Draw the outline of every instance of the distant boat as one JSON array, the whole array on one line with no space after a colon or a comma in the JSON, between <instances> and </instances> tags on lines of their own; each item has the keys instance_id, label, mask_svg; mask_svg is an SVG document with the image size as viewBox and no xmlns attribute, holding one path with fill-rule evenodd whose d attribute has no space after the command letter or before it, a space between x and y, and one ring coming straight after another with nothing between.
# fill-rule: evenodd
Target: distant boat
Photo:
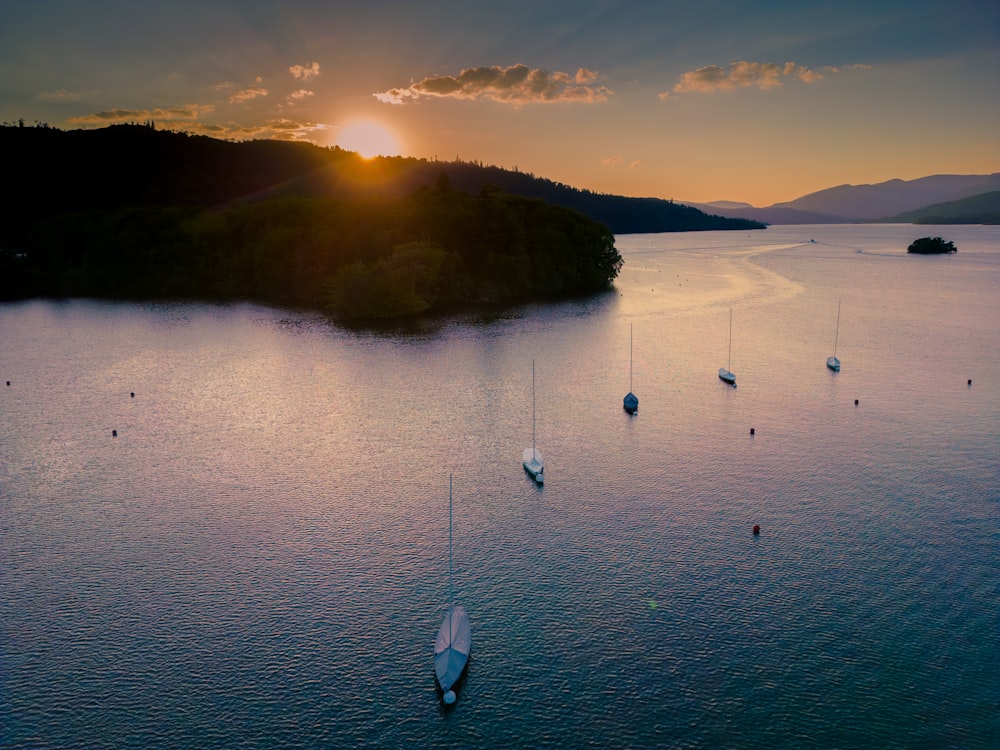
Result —
<instances>
[{"instance_id":1,"label":"distant boat","mask_svg":"<svg viewBox=\"0 0 1000 750\"><path fill-rule=\"evenodd\" d=\"M638 399L632 391L632 327L630 323L630 390L623 400L623 404L624 410L630 414L636 413L638 406Z\"/></svg>"},{"instance_id":2,"label":"distant boat","mask_svg":"<svg viewBox=\"0 0 1000 750\"><path fill-rule=\"evenodd\" d=\"M537 448L535 444L536 440L535 427L535 363L532 359L532 446L523 450L523 465L526 471L540 484L544 483L544 462L541 453Z\"/></svg>"},{"instance_id":3,"label":"distant boat","mask_svg":"<svg viewBox=\"0 0 1000 750\"><path fill-rule=\"evenodd\" d=\"M729 347L729 357L728 368L719 368L719 378L725 382L734 386L735 388L735 375L730 371L731 365L732 332L732 307L730 313Z\"/></svg>"},{"instance_id":4,"label":"distant boat","mask_svg":"<svg viewBox=\"0 0 1000 750\"><path fill-rule=\"evenodd\" d=\"M452 578L452 478L450 474L449 479L449 609L439 629L434 646L434 661L437 680L443 692L443 702L451 706L457 699L453 687L466 667L471 649L471 628L465 607L454 605Z\"/></svg>"},{"instance_id":5,"label":"distant boat","mask_svg":"<svg viewBox=\"0 0 1000 750\"><path fill-rule=\"evenodd\" d=\"M838 312L835 338L834 355L827 358L826 364L828 368L834 371L839 372L841 368L841 364L836 354L839 335L840 308L841 306L840 301L838 301Z\"/></svg>"}]
</instances>

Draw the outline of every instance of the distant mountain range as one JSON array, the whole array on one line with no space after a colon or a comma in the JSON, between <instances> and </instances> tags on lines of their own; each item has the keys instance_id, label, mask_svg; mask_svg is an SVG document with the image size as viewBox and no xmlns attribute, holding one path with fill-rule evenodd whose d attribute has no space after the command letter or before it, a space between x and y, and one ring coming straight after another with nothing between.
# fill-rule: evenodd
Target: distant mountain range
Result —
<instances>
[{"instance_id":1,"label":"distant mountain range","mask_svg":"<svg viewBox=\"0 0 1000 750\"><path fill-rule=\"evenodd\" d=\"M691 206L726 217L751 219L771 224L859 223L880 221L906 223L998 223L1000 208L1000 172L986 175L935 175L908 181L896 179L876 184L842 185L812 193L793 200L759 208L749 204L726 201L707 203L685 202ZM933 222L934 217L947 221Z\"/></svg>"}]
</instances>

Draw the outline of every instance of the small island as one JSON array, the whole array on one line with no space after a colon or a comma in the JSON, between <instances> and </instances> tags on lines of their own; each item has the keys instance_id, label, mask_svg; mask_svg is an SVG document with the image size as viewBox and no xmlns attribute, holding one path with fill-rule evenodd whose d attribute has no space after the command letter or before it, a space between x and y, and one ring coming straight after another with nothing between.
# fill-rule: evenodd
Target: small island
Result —
<instances>
[{"instance_id":1,"label":"small island","mask_svg":"<svg viewBox=\"0 0 1000 750\"><path fill-rule=\"evenodd\" d=\"M919 254L944 254L958 252L953 242L944 240L940 237L922 237L912 242L908 247L907 252Z\"/></svg>"}]
</instances>

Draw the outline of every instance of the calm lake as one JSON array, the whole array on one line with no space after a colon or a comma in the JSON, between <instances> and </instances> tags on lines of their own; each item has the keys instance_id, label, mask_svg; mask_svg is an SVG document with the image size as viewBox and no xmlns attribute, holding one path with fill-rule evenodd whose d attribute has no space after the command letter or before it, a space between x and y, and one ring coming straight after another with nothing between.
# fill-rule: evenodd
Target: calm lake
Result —
<instances>
[{"instance_id":1,"label":"calm lake","mask_svg":"<svg viewBox=\"0 0 1000 750\"><path fill-rule=\"evenodd\" d=\"M0 306L0 742L4 748L941 748L994 748L1000 728L1000 226L839 225L617 237L625 265L613 291L585 300L476 313L376 330L347 330L316 314L241 305L29 301ZM442 706L433 673L432 642L448 605L448 474L454 475L454 590L472 622L472 656L454 708ZM545 455L547 483L537 487L520 465L532 437L532 359L535 363L537 445ZM954 256L907 255L910 240L940 234L960 248ZM629 383L641 402L634 417L621 408ZM738 388L720 382L717 369L729 365ZM825 368L835 344L842 371Z\"/></svg>"}]
</instances>

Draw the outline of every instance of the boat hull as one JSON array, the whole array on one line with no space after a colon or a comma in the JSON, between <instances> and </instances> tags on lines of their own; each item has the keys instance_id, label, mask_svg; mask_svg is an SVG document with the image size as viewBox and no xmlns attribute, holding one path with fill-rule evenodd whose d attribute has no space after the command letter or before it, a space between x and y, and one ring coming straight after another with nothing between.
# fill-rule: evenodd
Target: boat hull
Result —
<instances>
[{"instance_id":1,"label":"boat hull","mask_svg":"<svg viewBox=\"0 0 1000 750\"><path fill-rule=\"evenodd\" d=\"M718 374L720 379L728 384L735 385L735 375L726 368L720 368Z\"/></svg>"},{"instance_id":2,"label":"boat hull","mask_svg":"<svg viewBox=\"0 0 1000 750\"><path fill-rule=\"evenodd\" d=\"M544 463L540 451L532 448L526 448L523 452L523 464L524 468L532 477L537 483L544 483Z\"/></svg>"},{"instance_id":3,"label":"boat hull","mask_svg":"<svg viewBox=\"0 0 1000 750\"><path fill-rule=\"evenodd\" d=\"M434 654L435 671L438 682L447 697L450 692L453 703L454 697L452 689L466 667L471 649L471 628L467 612L462 605L450 607L439 629L435 643Z\"/></svg>"},{"instance_id":4,"label":"boat hull","mask_svg":"<svg viewBox=\"0 0 1000 750\"><path fill-rule=\"evenodd\" d=\"M835 356L830 356L826 362L826 366L833 371L839 372L841 368L841 364L839 359Z\"/></svg>"},{"instance_id":5,"label":"boat hull","mask_svg":"<svg viewBox=\"0 0 1000 750\"><path fill-rule=\"evenodd\" d=\"M638 404L638 399L631 391L623 399L623 409L630 414L633 414L637 412Z\"/></svg>"}]
</instances>

